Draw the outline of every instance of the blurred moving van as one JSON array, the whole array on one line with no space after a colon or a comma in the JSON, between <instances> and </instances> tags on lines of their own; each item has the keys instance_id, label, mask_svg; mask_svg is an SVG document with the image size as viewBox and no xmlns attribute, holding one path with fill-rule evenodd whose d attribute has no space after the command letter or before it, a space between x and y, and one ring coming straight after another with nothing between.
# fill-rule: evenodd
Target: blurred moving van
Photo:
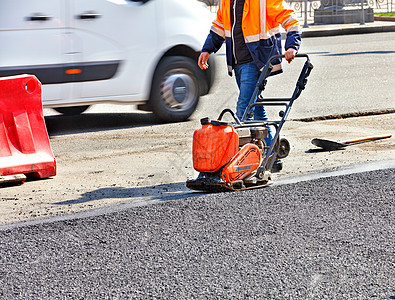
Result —
<instances>
[{"instance_id":1,"label":"blurred moving van","mask_svg":"<svg viewBox=\"0 0 395 300\"><path fill-rule=\"evenodd\" d=\"M90 105L100 103L113 103L136 104L139 109L151 111L161 120L167 122L175 122L187 119L194 111L199 101L199 97L208 93L214 78L214 68L203 71L198 68L197 61L198 55L211 26L212 15L204 4L195 0L1 0L0 17L0 76L23 74L35 74L43 85L43 106L65 114L79 114L86 110Z\"/></svg>"}]
</instances>

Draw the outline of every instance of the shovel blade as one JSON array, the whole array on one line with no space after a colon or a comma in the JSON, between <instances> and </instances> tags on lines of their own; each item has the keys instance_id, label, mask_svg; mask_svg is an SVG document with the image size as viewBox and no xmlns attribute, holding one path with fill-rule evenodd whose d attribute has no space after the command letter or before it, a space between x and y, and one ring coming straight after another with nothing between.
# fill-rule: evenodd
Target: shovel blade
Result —
<instances>
[{"instance_id":1,"label":"shovel blade","mask_svg":"<svg viewBox=\"0 0 395 300\"><path fill-rule=\"evenodd\" d=\"M315 138L310 142L314 145L323 149L327 151L332 151L342 149L347 145L338 142L322 139Z\"/></svg>"}]
</instances>

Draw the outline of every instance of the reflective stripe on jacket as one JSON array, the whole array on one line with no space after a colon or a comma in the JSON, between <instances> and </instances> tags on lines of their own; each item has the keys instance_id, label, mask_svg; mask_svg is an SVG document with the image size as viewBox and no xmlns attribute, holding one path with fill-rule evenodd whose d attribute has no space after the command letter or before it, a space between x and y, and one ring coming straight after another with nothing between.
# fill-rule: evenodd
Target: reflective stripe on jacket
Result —
<instances>
[{"instance_id":1,"label":"reflective stripe on jacket","mask_svg":"<svg viewBox=\"0 0 395 300\"><path fill-rule=\"evenodd\" d=\"M287 38L285 44L285 49L293 48L299 50L301 39L301 35L299 23L293 10L282 0L245 0L242 22L242 28L245 41L248 48L254 61L261 70L269 58L282 53L280 25L287 31ZM230 0L220 0L216 18L213 22L210 32L203 47L202 52L218 52L225 39L228 70L231 75L233 69L232 62L231 11ZM274 66L272 73L281 72L281 59L272 62Z\"/></svg>"}]
</instances>

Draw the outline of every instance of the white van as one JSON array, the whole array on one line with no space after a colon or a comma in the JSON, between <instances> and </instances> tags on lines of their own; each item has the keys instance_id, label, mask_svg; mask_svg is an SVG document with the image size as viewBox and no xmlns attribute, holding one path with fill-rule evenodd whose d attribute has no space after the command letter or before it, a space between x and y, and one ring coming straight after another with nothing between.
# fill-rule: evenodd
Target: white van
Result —
<instances>
[{"instance_id":1,"label":"white van","mask_svg":"<svg viewBox=\"0 0 395 300\"><path fill-rule=\"evenodd\" d=\"M212 15L204 4L195 0L1 0L0 9L0 76L23 74L35 74L43 85L43 107L52 108L64 114L78 114L86 110L91 104L104 103L114 103L137 104L139 109L152 111L160 120L173 122L185 120L194 112L200 96L208 93L213 81L213 67L202 72L197 66L197 59L210 27Z\"/></svg>"}]
</instances>

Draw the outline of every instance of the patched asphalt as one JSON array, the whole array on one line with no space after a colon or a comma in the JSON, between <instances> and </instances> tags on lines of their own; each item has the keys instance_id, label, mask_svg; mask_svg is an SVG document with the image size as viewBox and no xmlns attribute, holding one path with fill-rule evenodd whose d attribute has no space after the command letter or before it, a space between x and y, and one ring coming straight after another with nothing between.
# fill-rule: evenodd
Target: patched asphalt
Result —
<instances>
[{"instance_id":1,"label":"patched asphalt","mask_svg":"<svg viewBox=\"0 0 395 300\"><path fill-rule=\"evenodd\" d=\"M394 169L389 169L320 179L243 192L207 194L128 209L103 215L24 226L0 231L0 299L7 299L386 299L395 299L394 212Z\"/></svg>"}]
</instances>

